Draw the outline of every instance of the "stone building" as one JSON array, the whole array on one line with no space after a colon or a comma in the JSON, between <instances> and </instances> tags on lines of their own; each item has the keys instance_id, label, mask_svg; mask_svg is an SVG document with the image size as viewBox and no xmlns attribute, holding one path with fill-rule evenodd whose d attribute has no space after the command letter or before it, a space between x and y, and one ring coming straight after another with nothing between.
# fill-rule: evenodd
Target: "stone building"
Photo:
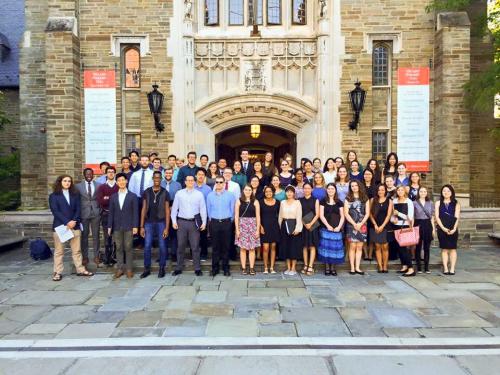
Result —
<instances>
[{"instance_id":1,"label":"stone building","mask_svg":"<svg viewBox=\"0 0 500 375\"><path fill-rule=\"evenodd\" d=\"M486 0L478 0L469 13L426 13L425 8L431 1L404 2L399 0L125 0L118 1L86 0L25 0L25 32L21 52L21 95L22 203L25 208L46 207L49 184L62 172L77 176L90 157L85 152L90 135L86 128L84 71L114 71L115 105L116 138L111 142L114 162L131 150L158 151L164 159L169 154L185 155L190 149L216 157L236 158L242 147L249 148L255 158L270 150L278 158L289 151L295 158L345 156L348 150L356 150L361 161L365 162L373 155L382 160L386 153L398 150L398 70L402 68L430 68L429 133L431 171L426 178L436 191L442 183L452 183L465 203L478 191L492 198L500 191L500 157L495 152L495 141L487 132L494 124L493 116L469 113L465 108L463 85L473 73L491 62L491 43L485 38L475 41L470 32L472 13L485 12ZM367 93L358 131L349 130L348 125L353 116L348 94L358 79ZM164 96L161 119L166 131L157 134L146 96L155 82ZM255 132L250 132L250 125L259 125Z\"/></svg>"}]
</instances>

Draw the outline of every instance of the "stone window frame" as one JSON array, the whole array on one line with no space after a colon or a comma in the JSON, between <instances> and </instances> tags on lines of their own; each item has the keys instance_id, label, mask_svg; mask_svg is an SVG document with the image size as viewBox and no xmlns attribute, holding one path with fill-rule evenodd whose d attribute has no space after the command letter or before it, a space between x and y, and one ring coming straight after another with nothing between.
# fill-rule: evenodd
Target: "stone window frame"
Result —
<instances>
[{"instance_id":1,"label":"stone window frame","mask_svg":"<svg viewBox=\"0 0 500 375\"><path fill-rule=\"evenodd\" d=\"M128 155L129 151L135 150L139 152L140 155L142 149L141 144L142 140L141 131L127 130L122 133L123 137L122 146L123 144L123 155ZM129 150L127 146L127 136L138 136L139 138L139 147L136 147Z\"/></svg>"},{"instance_id":2,"label":"stone window frame","mask_svg":"<svg viewBox=\"0 0 500 375\"><path fill-rule=\"evenodd\" d=\"M245 0L228 0L228 26L244 26L245 22ZM231 16L232 8L236 6L236 7L240 8L237 10L241 10L241 22L239 23L235 23L231 21Z\"/></svg>"},{"instance_id":3,"label":"stone window frame","mask_svg":"<svg viewBox=\"0 0 500 375\"><path fill-rule=\"evenodd\" d=\"M291 3L291 25L303 26L307 25L307 0L292 0ZM304 10L303 8L304 13L303 17L304 21L302 23L297 21L295 21L295 13L294 6L296 2L297 1L302 1L302 2L304 6Z\"/></svg>"},{"instance_id":4,"label":"stone window frame","mask_svg":"<svg viewBox=\"0 0 500 375\"><path fill-rule=\"evenodd\" d=\"M377 159L376 155L383 155L383 156L380 160L380 161L384 161L386 156L389 151L389 129L383 128L373 128L372 131L371 147L372 157L379 161L379 159ZM374 143L375 139L375 134L377 133L386 135L385 136L385 152L376 152L376 147L380 146L379 145Z\"/></svg>"},{"instance_id":5,"label":"stone window frame","mask_svg":"<svg viewBox=\"0 0 500 375\"><path fill-rule=\"evenodd\" d=\"M111 55L117 57L121 57L122 51L122 45L131 44L135 44L139 45L140 57L150 56L151 54L150 48L149 35L145 34L138 34L134 35L111 35Z\"/></svg>"},{"instance_id":6,"label":"stone window frame","mask_svg":"<svg viewBox=\"0 0 500 375\"><path fill-rule=\"evenodd\" d=\"M266 3L266 26L280 26L283 24L282 13L283 9L282 5L282 1L280 0L267 0ZM271 1L276 1L279 8L279 18L278 22L270 22L270 13L269 9Z\"/></svg>"}]
</instances>

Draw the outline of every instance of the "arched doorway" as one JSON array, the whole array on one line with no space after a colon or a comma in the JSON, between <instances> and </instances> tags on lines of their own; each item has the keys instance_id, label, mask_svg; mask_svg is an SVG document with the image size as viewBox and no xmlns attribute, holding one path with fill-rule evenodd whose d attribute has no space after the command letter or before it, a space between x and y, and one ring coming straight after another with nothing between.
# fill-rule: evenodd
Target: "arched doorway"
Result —
<instances>
[{"instance_id":1,"label":"arched doorway","mask_svg":"<svg viewBox=\"0 0 500 375\"><path fill-rule=\"evenodd\" d=\"M260 125L260 133L258 137L252 137L250 129L250 125L242 125L242 126L231 128L216 135L215 142L216 159L225 158L230 166L238 158L242 149L248 149L253 162L258 159L263 160L266 152L272 152L276 163L286 154L296 155L296 138L295 134L287 130L273 126L267 125Z\"/></svg>"}]
</instances>

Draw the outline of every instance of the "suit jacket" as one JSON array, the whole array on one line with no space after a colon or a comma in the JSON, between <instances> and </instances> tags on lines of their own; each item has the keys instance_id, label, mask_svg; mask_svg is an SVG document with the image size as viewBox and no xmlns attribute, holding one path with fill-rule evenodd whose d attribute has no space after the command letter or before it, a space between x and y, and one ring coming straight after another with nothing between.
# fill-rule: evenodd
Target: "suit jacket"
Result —
<instances>
[{"instance_id":1,"label":"suit jacket","mask_svg":"<svg viewBox=\"0 0 500 375\"><path fill-rule=\"evenodd\" d=\"M108 227L115 231L119 230L124 231L130 231L134 228L139 228L139 222L138 199L134 193L128 191L125 197L122 209L120 208L119 201L119 192L114 194L110 197L108 223Z\"/></svg>"},{"instance_id":2,"label":"suit jacket","mask_svg":"<svg viewBox=\"0 0 500 375\"><path fill-rule=\"evenodd\" d=\"M88 192L88 182L84 180L77 184L76 183L76 187L79 192L80 196L81 212L81 220L96 218L95 217L99 216L100 211L99 204L97 200L97 192L99 184L95 180L90 183L94 186L94 190L91 197L89 197Z\"/></svg>"},{"instance_id":3,"label":"suit jacket","mask_svg":"<svg viewBox=\"0 0 500 375\"><path fill-rule=\"evenodd\" d=\"M79 229L80 221L80 198L79 194L70 194L70 203L68 203L62 192L60 193L51 193L49 196L49 206L52 213L54 217L53 222L52 229L61 225L67 225L68 222L73 220L77 222L77 223L74 229Z\"/></svg>"},{"instance_id":4,"label":"suit jacket","mask_svg":"<svg viewBox=\"0 0 500 375\"><path fill-rule=\"evenodd\" d=\"M253 164L250 162L248 162L248 165L246 171L244 170L243 161L241 161L242 167L242 172L244 172L247 177L247 181L250 181L251 177L254 175L254 171Z\"/></svg>"}]
</instances>

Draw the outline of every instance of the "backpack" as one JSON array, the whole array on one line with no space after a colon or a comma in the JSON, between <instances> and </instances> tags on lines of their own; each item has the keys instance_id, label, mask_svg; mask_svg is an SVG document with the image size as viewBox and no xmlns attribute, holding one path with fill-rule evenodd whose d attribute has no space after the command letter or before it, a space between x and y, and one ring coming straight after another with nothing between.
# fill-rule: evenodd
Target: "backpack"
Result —
<instances>
[{"instance_id":1,"label":"backpack","mask_svg":"<svg viewBox=\"0 0 500 375\"><path fill-rule=\"evenodd\" d=\"M52 252L50 248L46 242L40 238L39 237L36 239L31 241L30 244L30 256L35 260L44 260L48 259L52 256Z\"/></svg>"}]
</instances>

